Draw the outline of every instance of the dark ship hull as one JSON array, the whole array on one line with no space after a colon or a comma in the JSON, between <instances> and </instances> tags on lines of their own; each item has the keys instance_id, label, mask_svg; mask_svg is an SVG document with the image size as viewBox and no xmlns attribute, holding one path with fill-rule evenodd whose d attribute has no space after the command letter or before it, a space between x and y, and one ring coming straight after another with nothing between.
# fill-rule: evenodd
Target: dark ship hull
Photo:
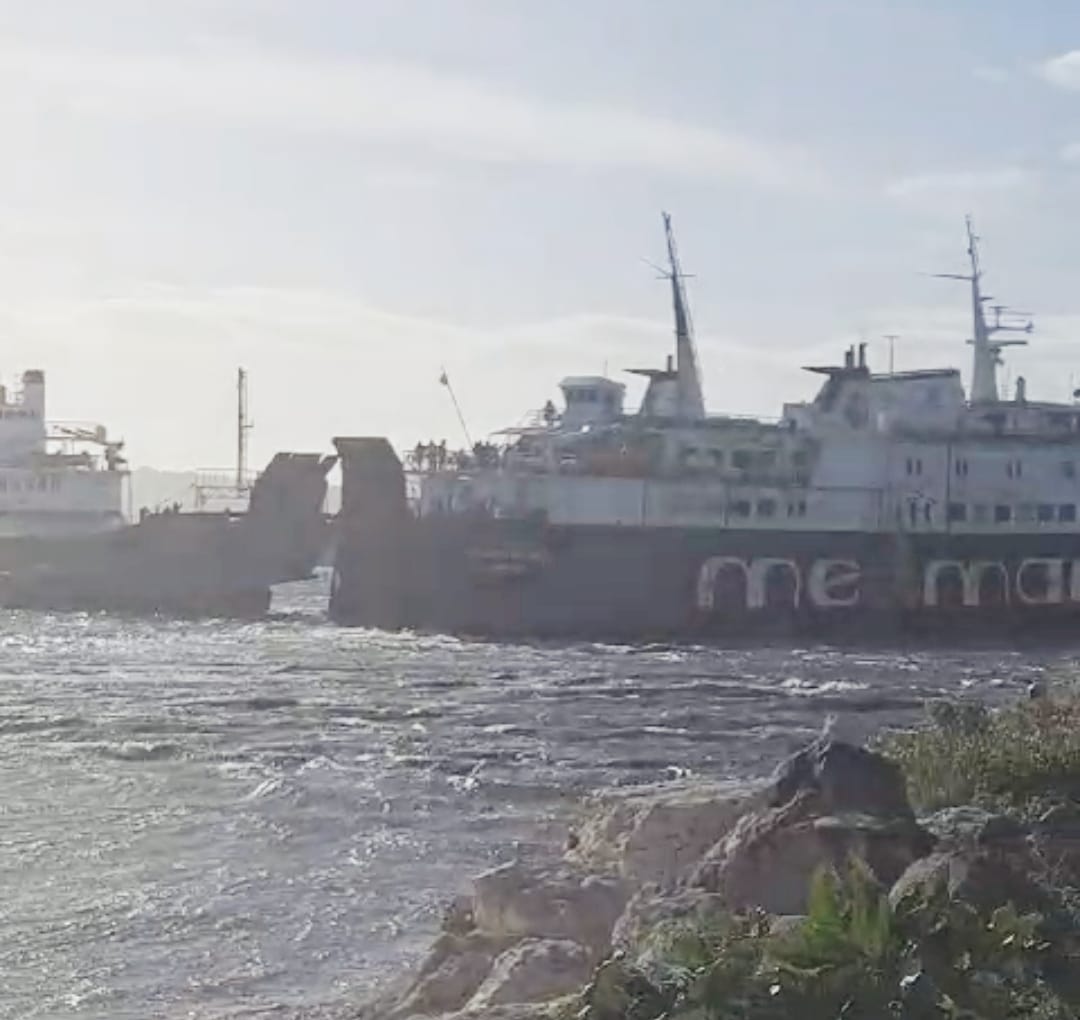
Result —
<instances>
[{"instance_id":1,"label":"dark ship hull","mask_svg":"<svg viewBox=\"0 0 1080 1020\"><path fill-rule=\"evenodd\" d=\"M147 516L137 524L108 532L63 538L0 538L0 604L9 608L103 611L190 616L258 617L266 612L271 600L271 585L310 576L328 541L328 528L323 511L327 474L335 460L314 455L278 453L253 486L249 509L244 513L163 513Z\"/></svg>"},{"instance_id":2,"label":"dark ship hull","mask_svg":"<svg viewBox=\"0 0 1080 1020\"><path fill-rule=\"evenodd\" d=\"M871 533L689 527L552 526L541 519L498 519L479 513L413 517L406 504L400 466L390 450L373 440L344 445L344 501L331 605L332 618L344 624L437 631L494 638L643 641L672 640L698 641L785 638L850 641L914 636L922 639L1080 637L1080 534L958 535L913 532Z\"/></svg>"}]
</instances>

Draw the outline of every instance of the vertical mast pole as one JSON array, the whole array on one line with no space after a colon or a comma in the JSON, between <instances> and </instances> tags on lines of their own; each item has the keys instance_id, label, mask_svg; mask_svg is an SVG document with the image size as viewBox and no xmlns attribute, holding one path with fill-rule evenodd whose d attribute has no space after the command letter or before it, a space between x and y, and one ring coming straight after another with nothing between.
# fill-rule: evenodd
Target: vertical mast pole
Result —
<instances>
[{"instance_id":1,"label":"vertical mast pole","mask_svg":"<svg viewBox=\"0 0 1080 1020\"><path fill-rule=\"evenodd\" d=\"M251 427L247 414L247 374L244 368L239 367L237 377L237 449L236 478L235 482L237 491L242 492L246 486L247 464L247 434Z\"/></svg>"},{"instance_id":2,"label":"vertical mast pole","mask_svg":"<svg viewBox=\"0 0 1080 1020\"><path fill-rule=\"evenodd\" d=\"M667 275L671 282L676 336L676 368L679 405L679 416L693 420L703 419L705 414L695 342L683 281L684 275L679 262L670 215L663 211L662 216L665 230L669 267Z\"/></svg>"}]
</instances>

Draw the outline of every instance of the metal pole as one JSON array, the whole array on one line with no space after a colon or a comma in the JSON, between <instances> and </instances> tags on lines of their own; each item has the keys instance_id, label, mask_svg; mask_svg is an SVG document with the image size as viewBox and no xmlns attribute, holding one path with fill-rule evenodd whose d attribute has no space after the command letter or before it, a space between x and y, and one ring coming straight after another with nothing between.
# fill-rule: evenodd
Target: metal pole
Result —
<instances>
[{"instance_id":1,"label":"metal pole","mask_svg":"<svg viewBox=\"0 0 1080 1020\"><path fill-rule=\"evenodd\" d=\"M235 485L238 491L242 488L244 461L243 425L244 421L243 395L244 375L244 368L238 368L237 379L237 431L236 435L237 445Z\"/></svg>"},{"instance_id":2,"label":"metal pole","mask_svg":"<svg viewBox=\"0 0 1080 1020\"><path fill-rule=\"evenodd\" d=\"M441 370L440 382L445 386L449 394L458 419L463 431L469 451L473 448L473 443L467 426L457 399L444 366Z\"/></svg>"},{"instance_id":3,"label":"metal pole","mask_svg":"<svg viewBox=\"0 0 1080 1020\"><path fill-rule=\"evenodd\" d=\"M893 334L888 334L883 337L889 341L889 374L890 376L894 375L894 344L897 339L899 339L899 335Z\"/></svg>"},{"instance_id":4,"label":"metal pole","mask_svg":"<svg viewBox=\"0 0 1080 1020\"><path fill-rule=\"evenodd\" d=\"M247 443L247 433L250 427L247 417L247 375L245 369L241 367L238 371L237 380L237 441L236 488L238 492L242 492L246 483Z\"/></svg>"}]
</instances>

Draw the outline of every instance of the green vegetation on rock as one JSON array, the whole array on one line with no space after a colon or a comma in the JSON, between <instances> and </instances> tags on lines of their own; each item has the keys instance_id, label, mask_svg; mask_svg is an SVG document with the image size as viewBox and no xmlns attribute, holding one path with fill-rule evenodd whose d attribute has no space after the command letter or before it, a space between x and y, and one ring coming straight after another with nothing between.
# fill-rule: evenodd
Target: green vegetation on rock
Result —
<instances>
[{"instance_id":1,"label":"green vegetation on rock","mask_svg":"<svg viewBox=\"0 0 1080 1020\"><path fill-rule=\"evenodd\" d=\"M954 805L989 802L1021 807L1064 799L1080 799L1080 696L1072 694L1027 701L992 712L978 705L943 703L932 706L928 725L909 731L890 734L881 740L877 749L900 765L906 777L910 799L916 808L925 810Z\"/></svg>"},{"instance_id":2,"label":"green vegetation on rock","mask_svg":"<svg viewBox=\"0 0 1080 1020\"><path fill-rule=\"evenodd\" d=\"M1079 1001L1071 974L1076 965L1076 934L1061 932L1057 921L1004 906L985 912L950 897L944 887L893 905L867 871L856 864L842 878L823 870L815 877L808 915L781 925L761 914L718 915L694 924L676 922L661 926L650 935L634 968L616 961L568 1014L586 1020L651 1020L662 1016L690 1020L880 1020L894 1016L903 1020L1004 1020L1021 1017L1060 1020L1075 1017Z\"/></svg>"},{"instance_id":3,"label":"green vegetation on rock","mask_svg":"<svg viewBox=\"0 0 1080 1020\"><path fill-rule=\"evenodd\" d=\"M890 890L858 859L816 871L804 916L776 918L759 911L713 914L662 922L601 969L592 985L565 1013L579 1020L886 1020L1063 1020L1080 1017L1080 904L1080 709L1080 696L1061 693L992 711L977 705L935 704L925 727L882 737L875 750L900 766L912 804L921 812L938 811L925 822L942 836L936 852L915 862Z\"/></svg>"}]
</instances>

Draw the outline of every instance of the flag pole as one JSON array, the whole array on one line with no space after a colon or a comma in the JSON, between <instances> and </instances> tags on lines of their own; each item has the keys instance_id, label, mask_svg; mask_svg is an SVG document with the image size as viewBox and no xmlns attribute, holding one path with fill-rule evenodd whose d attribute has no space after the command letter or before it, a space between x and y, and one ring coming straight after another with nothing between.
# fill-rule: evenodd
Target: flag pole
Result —
<instances>
[{"instance_id":1,"label":"flag pole","mask_svg":"<svg viewBox=\"0 0 1080 1020\"><path fill-rule=\"evenodd\" d=\"M444 366L442 366L439 382L446 387L466 440L468 449L472 451L473 443L459 404L450 382L448 375Z\"/></svg>"}]
</instances>

